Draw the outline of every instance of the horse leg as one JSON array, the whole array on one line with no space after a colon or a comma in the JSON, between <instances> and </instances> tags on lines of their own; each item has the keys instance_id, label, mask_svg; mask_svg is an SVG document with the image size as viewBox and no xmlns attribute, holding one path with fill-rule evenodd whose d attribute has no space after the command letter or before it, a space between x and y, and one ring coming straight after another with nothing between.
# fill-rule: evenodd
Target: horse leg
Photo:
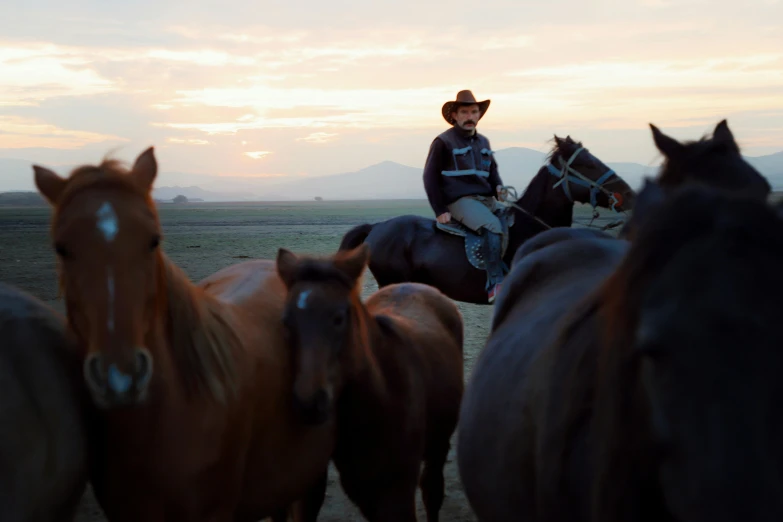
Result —
<instances>
[{"instance_id":1,"label":"horse leg","mask_svg":"<svg viewBox=\"0 0 783 522\"><path fill-rule=\"evenodd\" d=\"M303 497L293 505L293 522L316 522L320 511L325 499L327 486L328 470L325 470L323 474L314 485L309 488Z\"/></svg>"},{"instance_id":2,"label":"horse leg","mask_svg":"<svg viewBox=\"0 0 783 522\"><path fill-rule=\"evenodd\" d=\"M269 517L263 520L262 522L288 522L289 518L288 516L289 512L289 508L279 510L273 514Z\"/></svg>"},{"instance_id":3,"label":"horse leg","mask_svg":"<svg viewBox=\"0 0 783 522\"><path fill-rule=\"evenodd\" d=\"M425 459L424 466L420 481L420 486L422 494L422 500L425 507L428 522L439 522L439 512L443 503L445 486L444 473L444 468L450 448L449 436L445 436L445 444L438 441L429 448L425 455Z\"/></svg>"}]
</instances>

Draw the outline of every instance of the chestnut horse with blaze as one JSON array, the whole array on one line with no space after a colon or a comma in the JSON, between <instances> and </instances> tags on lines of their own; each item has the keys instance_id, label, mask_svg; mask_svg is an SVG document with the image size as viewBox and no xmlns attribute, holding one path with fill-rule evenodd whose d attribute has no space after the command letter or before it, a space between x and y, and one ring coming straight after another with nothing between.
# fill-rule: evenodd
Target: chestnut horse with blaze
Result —
<instances>
[{"instance_id":1,"label":"chestnut horse with blaze","mask_svg":"<svg viewBox=\"0 0 783 522\"><path fill-rule=\"evenodd\" d=\"M450 447L450 439L456 427L463 390L463 320L455 303L433 287L415 283L392 284L377 291L363 303L360 296L361 278L369 257L369 247L362 245L328 259L302 257L282 248L278 254L278 271L289 290L284 319L295 364L294 392L304 421L316 425L336 419L338 436L333 459L344 491L369 522L416 522L415 494L419 481L428 522L437 522L444 495L443 469ZM425 467L419 480L422 461Z\"/></svg>"},{"instance_id":2,"label":"chestnut horse with blaze","mask_svg":"<svg viewBox=\"0 0 783 522\"><path fill-rule=\"evenodd\" d=\"M77 168L66 179L43 167L34 166L36 186L53 207L51 234L60 265L60 285L64 294L69 325L84 347L84 379L101 414L102 445L91 449L98 464L91 473L96 496L110 521L248 522L271 516L284 521L288 506L315 490L314 505L304 519L315 520L334 443L333 422L306 426L298 420L292 407L292 373L281 320L286 290L271 260L254 260L230 266L195 284L164 254L160 246L162 232L151 191L158 170L152 147L138 156L130 172L113 160Z\"/></svg>"}]
</instances>

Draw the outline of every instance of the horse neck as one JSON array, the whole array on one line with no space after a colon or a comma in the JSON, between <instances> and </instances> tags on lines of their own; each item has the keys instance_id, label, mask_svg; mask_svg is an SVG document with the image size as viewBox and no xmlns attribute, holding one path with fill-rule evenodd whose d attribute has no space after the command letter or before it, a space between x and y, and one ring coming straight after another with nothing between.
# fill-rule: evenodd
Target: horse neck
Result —
<instances>
[{"instance_id":1,"label":"horse neck","mask_svg":"<svg viewBox=\"0 0 783 522\"><path fill-rule=\"evenodd\" d=\"M192 283L182 269L161 253L158 266L159 295L163 296L158 308L156 326L152 330L148 339L148 346L154 358L166 361L171 365L170 371L177 375L186 395L206 394L218 402L224 402L228 396L236 391L237 370L233 352L241 344L232 325L231 313L225 304Z\"/></svg>"},{"instance_id":2,"label":"horse neck","mask_svg":"<svg viewBox=\"0 0 783 522\"><path fill-rule=\"evenodd\" d=\"M555 155L549 163L541 167L528 186L526 191L520 199L520 206L540 219L551 227L569 227L572 223L574 203L569 200L561 186L552 187L559 179L548 170L548 164L555 161Z\"/></svg>"},{"instance_id":3,"label":"horse neck","mask_svg":"<svg viewBox=\"0 0 783 522\"><path fill-rule=\"evenodd\" d=\"M377 320L357 296L355 303L354 310L356 326L352 330L350 370L346 376L346 386L356 393L355 396L361 400L367 398L372 399L385 394L386 386L380 360L383 356L383 346L388 340Z\"/></svg>"}]
</instances>

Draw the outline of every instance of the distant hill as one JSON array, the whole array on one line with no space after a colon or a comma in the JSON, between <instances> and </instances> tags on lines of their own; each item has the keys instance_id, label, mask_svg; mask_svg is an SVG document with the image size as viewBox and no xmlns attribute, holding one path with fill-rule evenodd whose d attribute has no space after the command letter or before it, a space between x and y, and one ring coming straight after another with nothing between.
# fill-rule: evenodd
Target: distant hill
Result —
<instances>
[{"instance_id":1,"label":"distant hill","mask_svg":"<svg viewBox=\"0 0 783 522\"><path fill-rule=\"evenodd\" d=\"M153 198L162 201L170 201L181 193L190 200L202 200L208 202L233 201L273 201L312 200L316 197L334 200L375 199L422 199L426 197L422 182L422 165L413 167L390 161L386 161L352 172L313 177L300 177L276 182L268 178L219 177L177 172L162 172L160 178L174 181L174 186L155 186ZM514 186L520 195L545 161L545 153L522 147L512 147L496 151L496 157L504 183ZM31 164L28 160L0 158L0 185L17 190L35 191ZM773 187L778 190L783 189L783 152L745 159L768 178ZM617 172L634 188L640 187L644 176L655 176L659 166L648 166L632 162L607 162ZM65 175L70 168L62 166L54 168L59 173Z\"/></svg>"},{"instance_id":2,"label":"distant hill","mask_svg":"<svg viewBox=\"0 0 783 522\"><path fill-rule=\"evenodd\" d=\"M176 186L172 187L158 187L153 189L153 197L156 199L170 201L178 195L183 195L190 201L203 201L207 202L228 201L249 201L258 200L257 196L251 193L243 192L218 192L206 190L196 186L191 186L185 187Z\"/></svg>"},{"instance_id":3,"label":"distant hill","mask_svg":"<svg viewBox=\"0 0 783 522\"><path fill-rule=\"evenodd\" d=\"M0 206L44 206L48 204L38 192L19 191L15 192L0 192Z\"/></svg>"},{"instance_id":4,"label":"distant hill","mask_svg":"<svg viewBox=\"0 0 783 522\"><path fill-rule=\"evenodd\" d=\"M272 185L268 188L279 194L285 194L294 199L309 200L319 196L332 200L339 199L426 199L422 178L422 167L413 167L390 161L385 161L355 172L315 177L304 178ZM546 154L528 148L514 147L499 150L496 155L501 177L506 185L514 186L520 195L524 190L546 160ZM644 175L654 175L658 167L649 167L635 163L608 163L635 188L640 186ZM272 200L267 196L261 195L263 199Z\"/></svg>"}]
</instances>

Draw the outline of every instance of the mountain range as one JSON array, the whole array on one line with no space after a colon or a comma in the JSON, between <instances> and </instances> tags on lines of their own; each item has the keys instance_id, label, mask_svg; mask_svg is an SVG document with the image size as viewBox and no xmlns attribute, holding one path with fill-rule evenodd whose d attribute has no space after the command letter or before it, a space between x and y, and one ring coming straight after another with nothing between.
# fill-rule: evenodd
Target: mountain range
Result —
<instances>
[{"instance_id":1,"label":"mountain range","mask_svg":"<svg viewBox=\"0 0 783 522\"><path fill-rule=\"evenodd\" d=\"M304 201L320 197L326 200L383 199L426 199L422 179L422 167L414 167L390 161L385 161L353 172L314 177L303 177L276 182L265 179L166 172L161 175L170 184L174 179L176 184L155 187L153 195L159 201L169 201L178 195L210 202L228 201ZM496 157L504 184L515 187L520 195L545 161L546 154L520 146L497 150ZM0 159L0 185L19 191L35 190L30 160ZM744 158L767 177L775 190L783 190L783 151L774 154ZM640 187L644 176L655 176L659 167L630 162L606 162L634 188ZM70 167L62 166L55 170L63 174L67 173Z\"/></svg>"}]
</instances>

